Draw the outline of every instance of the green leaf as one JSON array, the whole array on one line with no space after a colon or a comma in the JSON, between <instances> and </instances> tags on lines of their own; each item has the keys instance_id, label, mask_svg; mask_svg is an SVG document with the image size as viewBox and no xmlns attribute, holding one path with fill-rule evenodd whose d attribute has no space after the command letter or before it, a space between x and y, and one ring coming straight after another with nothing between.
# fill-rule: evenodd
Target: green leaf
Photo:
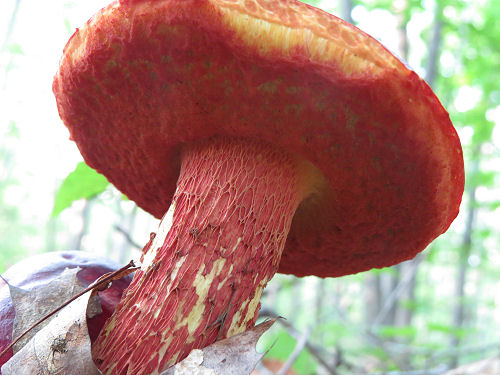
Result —
<instances>
[{"instance_id":1,"label":"green leaf","mask_svg":"<svg viewBox=\"0 0 500 375\"><path fill-rule=\"evenodd\" d=\"M75 170L68 175L63 182L56 195L54 206L52 213L52 217L59 215L63 210L71 206L74 201L81 199L89 199L105 191L109 183L105 177L88 166L84 162L80 162L77 166Z\"/></svg>"},{"instance_id":2,"label":"green leaf","mask_svg":"<svg viewBox=\"0 0 500 375\"><path fill-rule=\"evenodd\" d=\"M19 129L17 125L14 121L10 120L7 134L10 138L11 137L19 139L20 137L20 133Z\"/></svg>"},{"instance_id":3,"label":"green leaf","mask_svg":"<svg viewBox=\"0 0 500 375\"><path fill-rule=\"evenodd\" d=\"M6 47L6 50L12 54L20 55L24 55L24 53L20 45L16 43L12 44L11 44Z\"/></svg>"},{"instance_id":4,"label":"green leaf","mask_svg":"<svg viewBox=\"0 0 500 375\"><path fill-rule=\"evenodd\" d=\"M410 326L382 326L379 330L379 334L384 337L415 337L418 332L416 327Z\"/></svg>"},{"instance_id":5,"label":"green leaf","mask_svg":"<svg viewBox=\"0 0 500 375\"><path fill-rule=\"evenodd\" d=\"M291 337L285 330L281 330L276 336L268 339L269 341L267 344L270 348L267 354L268 357L280 359L285 360L294 349L296 340ZM272 345L274 341L279 344Z\"/></svg>"},{"instance_id":6,"label":"green leaf","mask_svg":"<svg viewBox=\"0 0 500 375\"><path fill-rule=\"evenodd\" d=\"M461 338L465 337L468 333L472 331L471 329L455 327L447 324L442 324L434 322L428 322L427 324L427 328L431 331L440 332L448 334L451 334Z\"/></svg>"},{"instance_id":7,"label":"green leaf","mask_svg":"<svg viewBox=\"0 0 500 375\"><path fill-rule=\"evenodd\" d=\"M330 335L337 339L336 341L332 342L333 346L340 338L348 336L352 334L351 330L344 323L337 321L332 321L324 324L318 327L320 331L321 331Z\"/></svg>"},{"instance_id":8,"label":"green leaf","mask_svg":"<svg viewBox=\"0 0 500 375\"><path fill-rule=\"evenodd\" d=\"M66 31L69 35L72 35L75 31L74 27L72 27L70 22L68 18L65 18L64 20L64 24Z\"/></svg>"},{"instance_id":9,"label":"green leaf","mask_svg":"<svg viewBox=\"0 0 500 375\"><path fill-rule=\"evenodd\" d=\"M411 311L417 311L417 310L419 307L419 303L416 301L412 299L401 299L399 302L399 303L401 307Z\"/></svg>"},{"instance_id":10,"label":"green leaf","mask_svg":"<svg viewBox=\"0 0 500 375\"><path fill-rule=\"evenodd\" d=\"M297 341L284 330L280 330L279 334L266 338L267 341L265 345L270 348L266 355L267 358L274 358L284 362L294 350ZM301 374L307 375L316 373L316 363L309 352L307 350L303 350L294 363L293 368L294 369Z\"/></svg>"},{"instance_id":11,"label":"green leaf","mask_svg":"<svg viewBox=\"0 0 500 375\"><path fill-rule=\"evenodd\" d=\"M321 3L321 0L305 0L304 2L310 5L314 6L319 7Z\"/></svg>"},{"instance_id":12,"label":"green leaf","mask_svg":"<svg viewBox=\"0 0 500 375\"><path fill-rule=\"evenodd\" d=\"M368 272L370 272L374 274L386 274L397 275L397 269L393 267L385 267L383 268L378 269L380 268L373 269Z\"/></svg>"},{"instance_id":13,"label":"green leaf","mask_svg":"<svg viewBox=\"0 0 500 375\"><path fill-rule=\"evenodd\" d=\"M389 364L389 360L388 355L386 351L380 347L372 345L368 346L362 346L358 348L353 351L357 356L358 357L366 356L371 357L375 357L381 360L387 364L388 366Z\"/></svg>"}]
</instances>

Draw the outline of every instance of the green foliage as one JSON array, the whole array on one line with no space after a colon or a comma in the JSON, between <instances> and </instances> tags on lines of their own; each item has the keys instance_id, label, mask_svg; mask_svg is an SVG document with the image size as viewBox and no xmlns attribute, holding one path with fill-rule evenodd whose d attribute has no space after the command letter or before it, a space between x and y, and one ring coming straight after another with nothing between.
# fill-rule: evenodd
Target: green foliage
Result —
<instances>
[{"instance_id":1,"label":"green foliage","mask_svg":"<svg viewBox=\"0 0 500 375\"><path fill-rule=\"evenodd\" d=\"M70 35L74 32L74 27L72 27L70 22L69 19L65 18L64 23L65 28L67 33Z\"/></svg>"},{"instance_id":2,"label":"green foliage","mask_svg":"<svg viewBox=\"0 0 500 375\"><path fill-rule=\"evenodd\" d=\"M4 272L6 268L13 264L18 260L22 259L27 254L22 244L22 239L33 233L34 229L30 226L21 222L20 214L18 208L6 202L4 194L5 190L0 183L0 233L3 233L0 237L0 273Z\"/></svg>"},{"instance_id":3,"label":"green foliage","mask_svg":"<svg viewBox=\"0 0 500 375\"><path fill-rule=\"evenodd\" d=\"M322 325L319 328L320 331L328 334L327 339L330 338L331 340L328 344L335 345L341 338L349 336L352 333L349 327L337 321L331 321Z\"/></svg>"},{"instance_id":4,"label":"green foliage","mask_svg":"<svg viewBox=\"0 0 500 375\"><path fill-rule=\"evenodd\" d=\"M77 166L75 170L68 175L63 182L56 195L54 206L52 213L52 217L59 215L63 210L71 206L74 201L81 199L89 199L105 191L109 183L105 177L88 166L84 162L80 162Z\"/></svg>"},{"instance_id":5,"label":"green foliage","mask_svg":"<svg viewBox=\"0 0 500 375\"><path fill-rule=\"evenodd\" d=\"M310 4L310 5L318 7L320 4L322 0L308 0L303 2L307 3Z\"/></svg>"},{"instance_id":6,"label":"green foliage","mask_svg":"<svg viewBox=\"0 0 500 375\"><path fill-rule=\"evenodd\" d=\"M384 364L385 369L394 369L394 367L390 360L387 353L384 349L379 346L375 345L366 345L364 346L358 346L357 348L353 349L351 355L354 357L350 360L355 363L361 358L368 358L373 357L377 359Z\"/></svg>"},{"instance_id":7,"label":"green foliage","mask_svg":"<svg viewBox=\"0 0 500 375\"><path fill-rule=\"evenodd\" d=\"M383 326L379 328L378 333L381 337L389 338L400 337L405 337L412 338L416 336L418 332L417 328L413 326Z\"/></svg>"},{"instance_id":8,"label":"green foliage","mask_svg":"<svg viewBox=\"0 0 500 375\"><path fill-rule=\"evenodd\" d=\"M385 268L374 269L370 272L372 272L375 274L386 274L397 275L398 272L397 269L396 269L392 267L383 267Z\"/></svg>"},{"instance_id":9,"label":"green foliage","mask_svg":"<svg viewBox=\"0 0 500 375\"><path fill-rule=\"evenodd\" d=\"M19 129L17 125L14 121L11 120L9 123L7 134L8 137L10 137L18 139L20 138L20 134Z\"/></svg>"},{"instance_id":10,"label":"green foliage","mask_svg":"<svg viewBox=\"0 0 500 375\"><path fill-rule=\"evenodd\" d=\"M452 325L439 323L435 322L428 322L427 325L427 329L431 332L440 332L449 335L449 334L463 338L468 334L469 334L474 331L472 329L462 328L458 328Z\"/></svg>"},{"instance_id":11,"label":"green foliage","mask_svg":"<svg viewBox=\"0 0 500 375\"><path fill-rule=\"evenodd\" d=\"M15 55L23 55L24 53L22 48L19 44L15 43L13 44L7 45L5 48L10 54Z\"/></svg>"},{"instance_id":12,"label":"green foliage","mask_svg":"<svg viewBox=\"0 0 500 375\"><path fill-rule=\"evenodd\" d=\"M9 191L16 191L21 182L14 175L16 164L14 148L19 137L19 129L15 121L10 120L4 136L5 143L0 146L0 273L18 260L22 258L26 255L26 250L23 245L23 240L36 232L36 229L28 223L23 222L20 211L18 206L9 201Z\"/></svg>"},{"instance_id":13,"label":"green foliage","mask_svg":"<svg viewBox=\"0 0 500 375\"><path fill-rule=\"evenodd\" d=\"M474 173L473 174L469 174L467 178L467 182L468 186L482 186L492 188L495 186L496 172L494 171L481 170Z\"/></svg>"},{"instance_id":14,"label":"green foliage","mask_svg":"<svg viewBox=\"0 0 500 375\"><path fill-rule=\"evenodd\" d=\"M296 340L292 337L284 330L280 330L274 337L268 337L265 345L268 347L272 346L265 357L278 359L284 362L290 355L293 351L296 345ZM316 373L316 363L307 350L303 350L295 362L293 367L298 373L307 375Z\"/></svg>"}]
</instances>

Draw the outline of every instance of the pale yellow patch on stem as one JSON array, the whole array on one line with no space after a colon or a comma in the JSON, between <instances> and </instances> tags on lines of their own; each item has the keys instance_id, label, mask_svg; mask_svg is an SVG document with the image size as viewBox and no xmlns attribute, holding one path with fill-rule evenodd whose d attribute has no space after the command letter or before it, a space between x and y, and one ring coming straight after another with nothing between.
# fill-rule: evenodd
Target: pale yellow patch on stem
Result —
<instances>
[{"instance_id":1,"label":"pale yellow patch on stem","mask_svg":"<svg viewBox=\"0 0 500 375\"><path fill-rule=\"evenodd\" d=\"M199 326L202 320L202 316L207 304L207 295L212 283L216 276L220 275L223 267L227 260L221 257L214 262L210 273L206 275L202 275L203 269L200 269L195 277L193 285L195 286L198 297L197 301L186 319L189 333L191 336Z\"/></svg>"},{"instance_id":2,"label":"pale yellow patch on stem","mask_svg":"<svg viewBox=\"0 0 500 375\"><path fill-rule=\"evenodd\" d=\"M232 319L231 324L228 330L227 335L229 337L234 335L240 333L245 330L248 322L254 318L255 314L261 298L262 293L268 281L267 276L261 280L255 291L253 298L247 300L242 303L240 309L234 314ZM248 308L244 318L242 320L241 317L247 305L248 305Z\"/></svg>"}]
</instances>

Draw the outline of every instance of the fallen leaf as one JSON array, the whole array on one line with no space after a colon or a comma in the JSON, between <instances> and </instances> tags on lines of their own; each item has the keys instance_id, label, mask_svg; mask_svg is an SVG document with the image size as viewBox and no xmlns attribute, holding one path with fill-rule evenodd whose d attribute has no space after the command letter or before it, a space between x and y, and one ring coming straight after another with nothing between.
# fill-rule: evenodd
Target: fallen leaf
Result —
<instances>
[{"instance_id":1,"label":"fallen leaf","mask_svg":"<svg viewBox=\"0 0 500 375\"><path fill-rule=\"evenodd\" d=\"M61 275L43 287L26 290L10 285L9 288L15 311L15 317L12 337L18 337L34 324L44 317L50 312L68 300L73 296L85 289L77 277L80 267L69 269L65 269ZM14 354L18 351L39 331L53 319L53 316L29 331L13 348ZM100 303L93 302L90 309L91 317L101 313Z\"/></svg>"},{"instance_id":2,"label":"fallen leaf","mask_svg":"<svg viewBox=\"0 0 500 375\"><path fill-rule=\"evenodd\" d=\"M161 375L249 375L265 354L256 352L256 345L261 336L273 325L276 319L270 319L258 325L251 329L239 334L217 342L200 350L200 349L193 350L184 360L172 367L161 373Z\"/></svg>"},{"instance_id":3,"label":"fallen leaf","mask_svg":"<svg viewBox=\"0 0 500 375\"><path fill-rule=\"evenodd\" d=\"M2 375L29 375L40 374L62 375L66 374L99 375L99 371L92 360L91 351L91 345L86 322L87 310L91 294L91 290L78 298L63 309L43 328L31 338L32 339L6 363L2 367Z\"/></svg>"},{"instance_id":4,"label":"fallen leaf","mask_svg":"<svg viewBox=\"0 0 500 375\"><path fill-rule=\"evenodd\" d=\"M1 369L3 375L21 375L42 374L61 375L65 374L80 375L97 375L101 374L92 360L90 340L87 327L87 317L99 312L99 301L92 302L92 292L89 291L76 299L60 311L21 348L17 352ZM255 346L262 335L277 319L273 319L260 324L252 329L216 343L201 350L194 350L185 360L162 373L162 375L249 375L265 354L256 352ZM66 271L64 277L59 278L39 294L11 286L12 298L16 307L16 315L19 319L14 336L28 328L55 307L83 289L76 277L78 269Z\"/></svg>"},{"instance_id":5,"label":"fallen leaf","mask_svg":"<svg viewBox=\"0 0 500 375\"><path fill-rule=\"evenodd\" d=\"M202 366L204 354L203 351L199 349L195 349L181 362L175 366L174 372L168 372L162 373L162 375L166 374L185 375L217 375L217 372L215 370Z\"/></svg>"},{"instance_id":6,"label":"fallen leaf","mask_svg":"<svg viewBox=\"0 0 500 375\"><path fill-rule=\"evenodd\" d=\"M53 351L50 360L55 364L55 356L62 353L78 351L88 352L87 358L82 363L89 363L91 368L84 366L82 372L77 373L73 365L61 373L86 375L97 371L92 361L89 342L95 339L106 318L110 316L130 278L129 274L135 271L136 267L132 262L116 270L103 259L90 257L80 252L58 252L26 259L6 271L7 279L2 276L0 284L0 367L25 345L31 339L35 337L31 344L35 343L41 347L41 340L48 343ZM90 289L94 290L85 305L79 309L74 310L73 323L82 331L76 334L73 326L59 327L53 324L58 330L52 332L59 335L36 335L50 320L59 319L58 312L78 298ZM32 372L46 374L45 369L55 367L44 362L48 358L40 359L37 346L35 346L40 372ZM27 368L22 361L16 360L20 369ZM82 315L86 325L81 325ZM49 374L60 373L51 370ZM85 336L85 340L82 338L74 339L80 336ZM98 290L103 298L96 294ZM67 357L75 357L72 353ZM73 347L68 351L68 345ZM11 364L13 370L17 368Z\"/></svg>"}]
</instances>

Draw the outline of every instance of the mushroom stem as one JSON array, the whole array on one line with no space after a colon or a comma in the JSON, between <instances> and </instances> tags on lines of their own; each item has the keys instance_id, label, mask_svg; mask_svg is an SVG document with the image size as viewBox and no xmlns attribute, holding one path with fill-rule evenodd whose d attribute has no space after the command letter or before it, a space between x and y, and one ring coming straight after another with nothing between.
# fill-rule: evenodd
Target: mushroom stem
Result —
<instances>
[{"instance_id":1,"label":"mushroom stem","mask_svg":"<svg viewBox=\"0 0 500 375\"><path fill-rule=\"evenodd\" d=\"M204 347L219 339L239 333L254 325L260 305L259 301L264 288L277 270L293 216L299 204L311 189L313 177L308 163L295 156L261 142L245 139L214 138L185 146L181 156L181 169L172 206L161 222L158 232L143 258L142 268L137 272L131 285L93 347L94 359L104 374L155 374L183 359L192 349Z\"/></svg>"}]
</instances>

